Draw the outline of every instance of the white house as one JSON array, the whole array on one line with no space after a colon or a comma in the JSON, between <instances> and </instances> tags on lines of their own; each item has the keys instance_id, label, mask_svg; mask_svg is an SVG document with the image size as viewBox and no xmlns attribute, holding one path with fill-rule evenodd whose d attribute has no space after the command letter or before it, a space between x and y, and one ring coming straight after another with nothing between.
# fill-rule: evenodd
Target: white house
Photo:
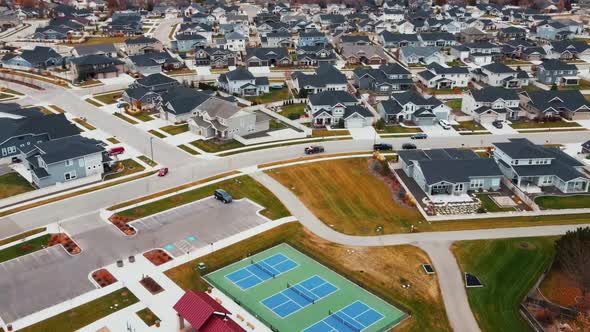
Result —
<instances>
[{"instance_id":1,"label":"white house","mask_svg":"<svg viewBox=\"0 0 590 332\"><path fill-rule=\"evenodd\" d=\"M520 110L519 107L519 96L515 90L498 87L486 87L480 90L468 90L463 95L461 112L470 115L478 122L483 123L489 123L498 120L503 121L507 119L518 119Z\"/></svg>"}]
</instances>

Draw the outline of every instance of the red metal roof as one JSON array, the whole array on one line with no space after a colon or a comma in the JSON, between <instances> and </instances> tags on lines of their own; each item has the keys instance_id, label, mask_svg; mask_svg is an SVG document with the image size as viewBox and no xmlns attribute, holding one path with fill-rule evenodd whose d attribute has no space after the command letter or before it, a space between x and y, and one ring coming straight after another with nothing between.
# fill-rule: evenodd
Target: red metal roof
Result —
<instances>
[{"instance_id":1,"label":"red metal roof","mask_svg":"<svg viewBox=\"0 0 590 332\"><path fill-rule=\"evenodd\" d=\"M230 312L208 295L206 293L190 290L189 289L173 307L179 315L189 322L197 331L206 331L202 330L211 318L222 317L222 321L224 315L230 314ZM232 330L210 330L213 331L234 331ZM235 330L239 332L243 330Z\"/></svg>"}]
</instances>

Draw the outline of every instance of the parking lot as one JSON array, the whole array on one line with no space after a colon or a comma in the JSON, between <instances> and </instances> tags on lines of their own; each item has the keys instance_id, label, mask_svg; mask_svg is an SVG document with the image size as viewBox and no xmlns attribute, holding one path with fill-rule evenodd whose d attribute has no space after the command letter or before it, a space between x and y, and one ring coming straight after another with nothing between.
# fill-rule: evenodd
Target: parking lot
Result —
<instances>
[{"instance_id":1,"label":"parking lot","mask_svg":"<svg viewBox=\"0 0 590 332\"><path fill-rule=\"evenodd\" d=\"M268 220L255 213L261 208L247 199L237 200L230 204L224 204L209 197L203 200L131 223L138 230L135 236L126 236L115 227L101 219L97 213L64 223L62 227L82 249L81 253L75 256L68 255L61 247L55 246L0 264L0 317L7 323L80 295L95 288L87 276L93 271L121 259L125 260L132 255L137 255L154 248L163 248L171 253L173 257L177 257L197 248L201 248L222 239L259 225Z\"/></svg>"}]
</instances>

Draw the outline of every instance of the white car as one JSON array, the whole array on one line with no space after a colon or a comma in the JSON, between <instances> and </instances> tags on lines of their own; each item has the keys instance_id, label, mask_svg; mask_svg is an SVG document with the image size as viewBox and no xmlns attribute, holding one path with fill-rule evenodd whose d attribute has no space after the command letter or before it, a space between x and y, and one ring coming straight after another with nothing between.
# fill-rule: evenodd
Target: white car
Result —
<instances>
[{"instance_id":1,"label":"white car","mask_svg":"<svg viewBox=\"0 0 590 332\"><path fill-rule=\"evenodd\" d=\"M439 119L439 124L443 129L447 130L451 129L451 125L447 120L441 119L440 121Z\"/></svg>"}]
</instances>

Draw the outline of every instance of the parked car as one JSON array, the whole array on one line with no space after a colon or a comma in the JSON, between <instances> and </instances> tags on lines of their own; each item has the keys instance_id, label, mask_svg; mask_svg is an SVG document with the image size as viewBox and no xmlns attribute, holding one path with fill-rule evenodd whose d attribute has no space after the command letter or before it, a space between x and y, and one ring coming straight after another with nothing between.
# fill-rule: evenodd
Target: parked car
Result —
<instances>
[{"instance_id":1,"label":"parked car","mask_svg":"<svg viewBox=\"0 0 590 332\"><path fill-rule=\"evenodd\" d=\"M110 154L108 155L117 155L121 154L125 152L125 148L123 147L114 147L110 149L108 153Z\"/></svg>"},{"instance_id":2,"label":"parked car","mask_svg":"<svg viewBox=\"0 0 590 332\"><path fill-rule=\"evenodd\" d=\"M324 152L324 150L323 146L309 146L304 149L305 154L309 154L307 155L313 154L320 153Z\"/></svg>"},{"instance_id":3,"label":"parked car","mask_svg":"<svg viewBox=\"0 0 590 332\"><path fill-rule=\"evenodd\" d=\"M441 119L439 120L439 124L443 129L447 130L451 129L451 125L450 124L447 120Z\"/></svg>"},{"instance_id":4,"label":"parked car","mask_svg":"<svg viewBox=\"0 0 590 332\"><path fill-rule=\"evenodd\" d=\"M161 168L158 172L158 176L161 177L166 176L168 174L169 170L166 166L165 168Z\"/></svg>"},{"instance_id":5,"label":"parked car","mask_svg":"<svg viewBox=\"0 0 590 332\"><path fill-rule=\"evenodd\" d=\"M393 148L391 144L379 143L373 145L373 150L376 151L384 151L393 150Z\"/></svg>"},{"instance_id":6,"label":"parked car","mask_svg":"<svg viewBox=\"0 0 590 332\"><path fill-rule=\"evenodd\" d=\"M425 133L418 133L413 135L409 138L414 139L425 139L429 136Z\"/></svg>"},{"instance_id":7,"label":"parked car","mask_svg":"<svg viewBox=\"0 0 590 332\"><path fill-rule=\"evenodd\" d=\"M20 163L23 161L18 157L12 157L12 163Z\"/></svg>"},{"instance_id":8,"label":"parked car","mask_svg":"<svg viewBox=\"0 0 590 332\"><path fill-rule=\"evenodd\" d=\"M214 195L215 199L219 200L226 204L229 203L231 203L233 200L232 196L229 193L222 189L217 189L214 191Z\"/></svg>"},{"instance_id":9,"label":"parked car","mask_svg":"<svg viewBox=\"0 0 590 332\"><path fill-rule=\"evenodd\" d=\"M503 127L503 122L500 120L495 120L497 121L493 121L492 124L495 127L499 129L502 129Z\"/></svg>"},{"instance_id":10,"label":"parked car","mask_svg":"<svg viewBox=\"0 0 590 332\"><path fill-rule=\"evenodd\" d=\"M409 143L406 143L402 144L402 149L406 150L415 149L417 148L415 144Z\"/></svg>"}]
</instances>

